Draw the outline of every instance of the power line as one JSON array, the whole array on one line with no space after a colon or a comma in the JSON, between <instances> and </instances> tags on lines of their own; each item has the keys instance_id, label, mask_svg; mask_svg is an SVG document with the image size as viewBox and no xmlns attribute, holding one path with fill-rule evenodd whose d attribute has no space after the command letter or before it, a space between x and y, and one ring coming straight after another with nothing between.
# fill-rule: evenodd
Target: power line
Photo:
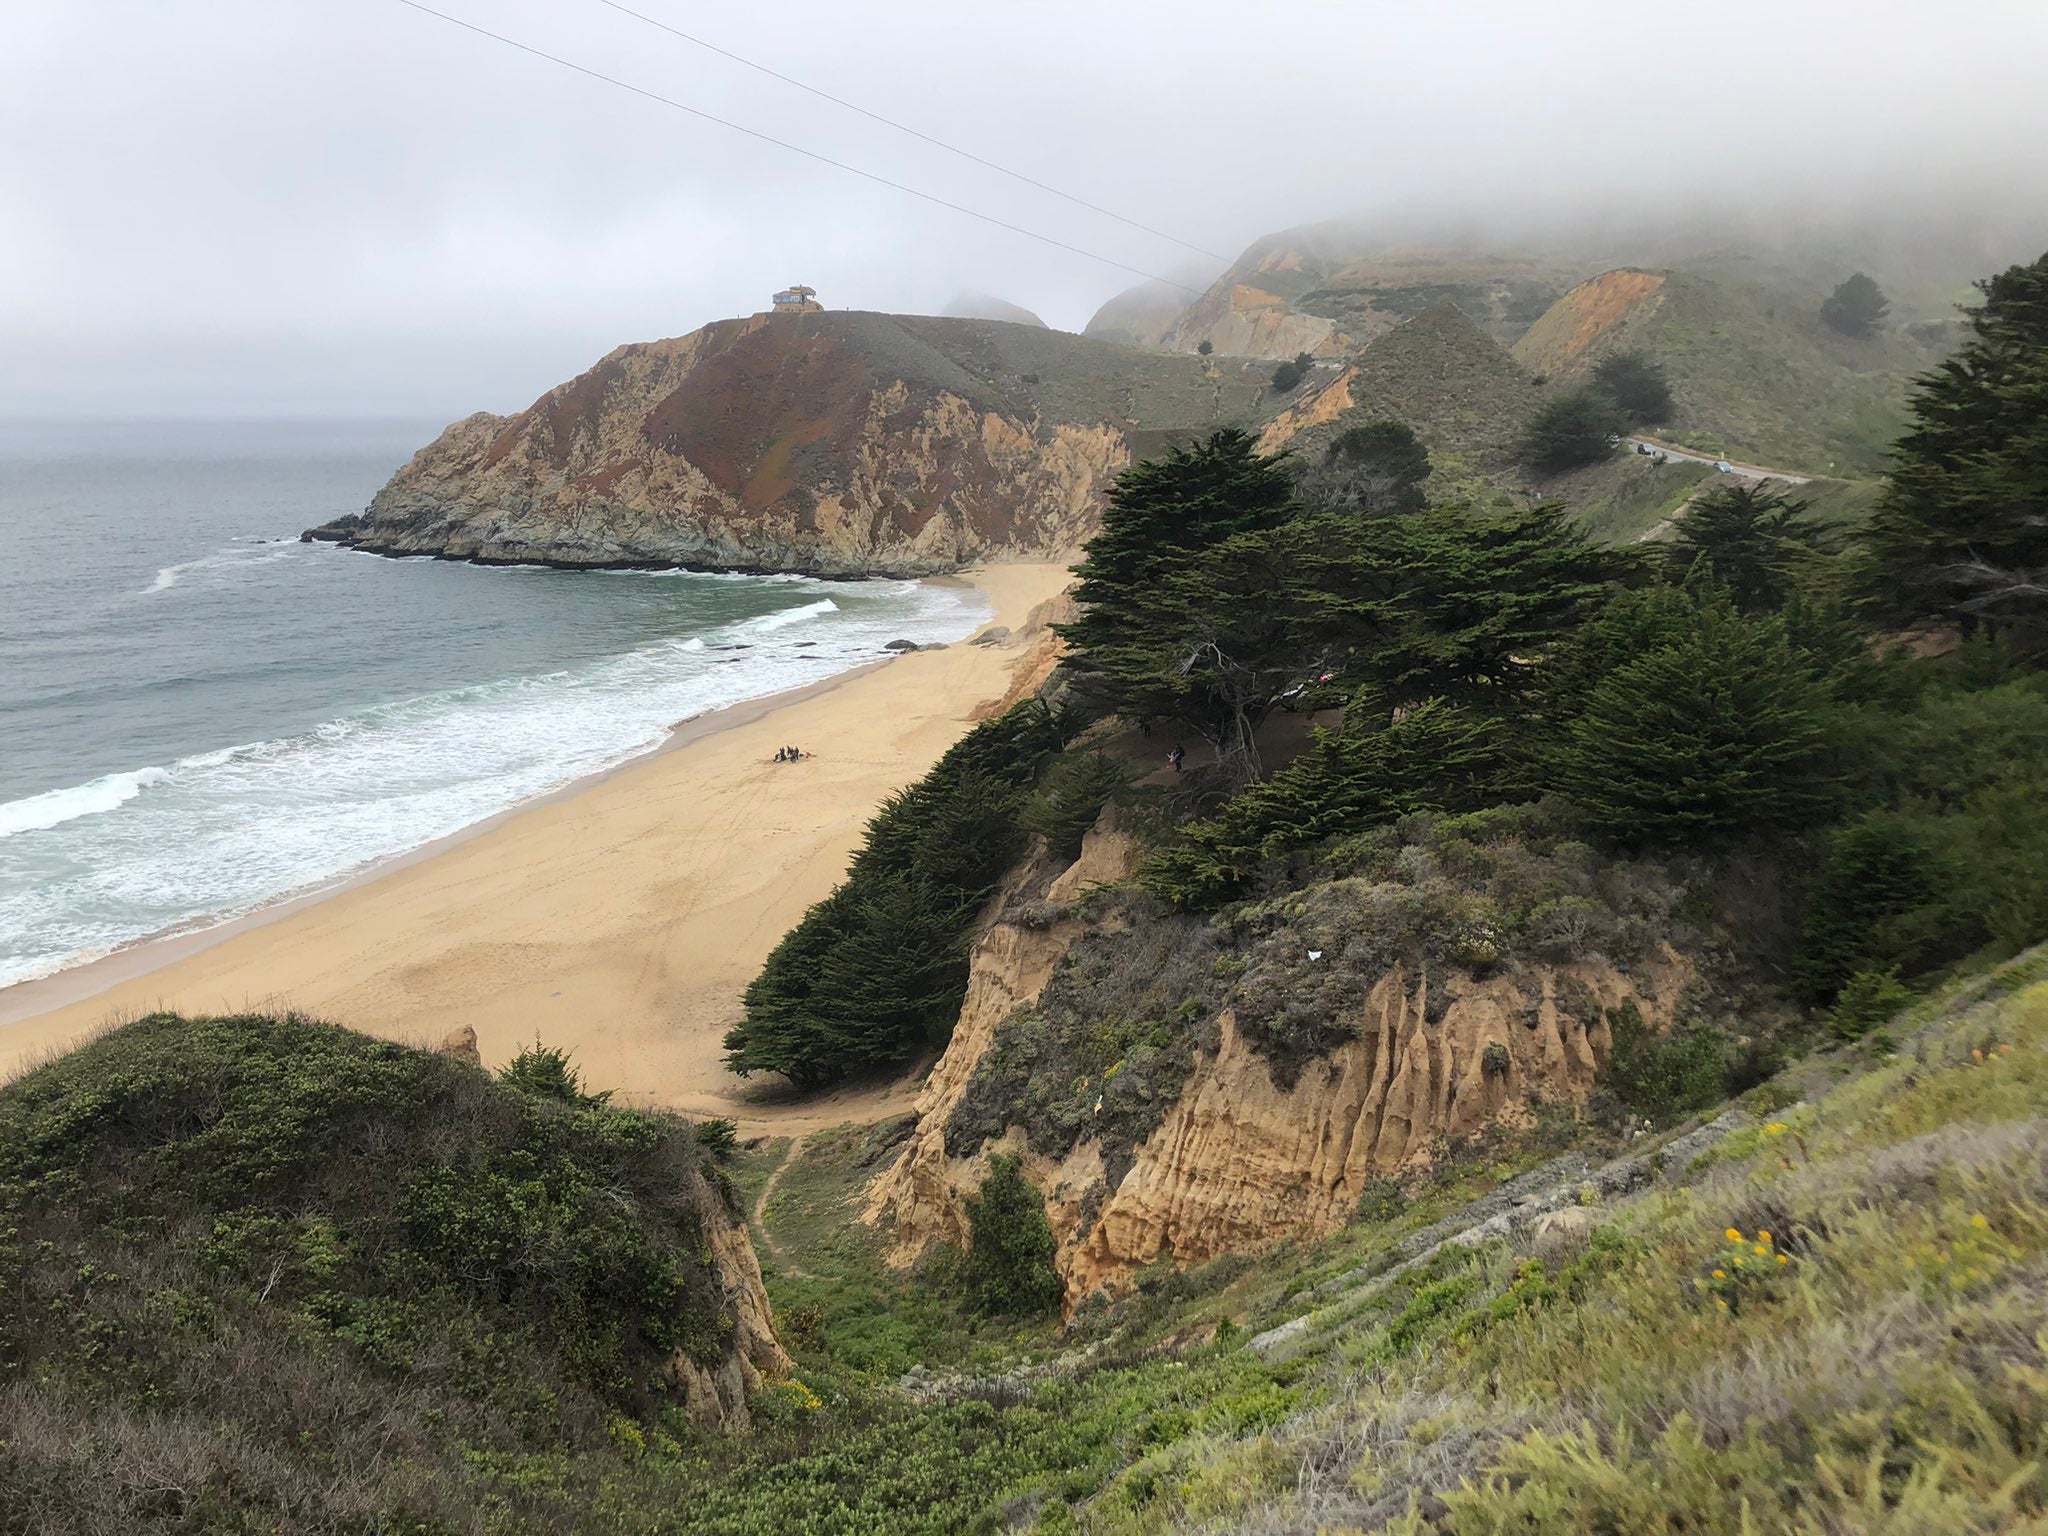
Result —
<instances>
[{"instance_id":1,"label":"power line","mask_svg":"<svg viewBox=\"0 0 2048 1536\"><path fill-rule=\"evenodd\" d=\"M395 0L399 4L636 95L889 188L1039 242L1186 292L1199 293L1198 289L921 190L659 94L436 9L417 0Z\"/></svg>"},{"instance_id":2,"label":"power line","mask_svg":"<svg viewBox=\"0 0 2048 1536\"><path fill-rule=\"evenodd\" d=\"M597 0L608 8L861 116L1090 211L1212 259L1228 263L1230 258L1128 217L833 94L613 0Z\"/></svg>"}]
</instances>

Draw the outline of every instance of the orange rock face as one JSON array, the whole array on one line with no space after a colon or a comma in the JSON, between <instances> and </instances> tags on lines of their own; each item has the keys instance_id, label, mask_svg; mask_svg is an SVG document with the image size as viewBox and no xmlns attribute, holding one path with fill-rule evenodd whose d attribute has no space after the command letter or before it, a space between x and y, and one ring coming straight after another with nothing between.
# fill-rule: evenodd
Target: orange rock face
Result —
<instances>
[{"instance_id":1,"label":"orange rock face","mask_svg":"<svg viewBox=\"0 0 2048 1536\"><path fill-rule=\"evenodd\" d=\"M1583 1105L1610 1047L1603 1011L1632 1002L1652 1024L1670 1021L1695 969L1667 945L1627 973L1598 958L1480 978L1457 968L1391 967L1371 986L1347 1039L1283 1086L1226 1010L1216 1050L1197 1054L1192 1074L1113 1189L1107 1185L1102 1146L1085 1138L1059 1161L1034 1153L1021 1126L959 1158L946 1154L946 1125L1006 1017L1037 998L1083 926L1069 918L1042 929L996 921L975 953L959 1026L918 1102L919 1127L870 1191L866 1218L886 1228L890 1262L911 1265L933 1242L966 1243L965 1196L978 1186L992 1151L1016 1152L1045 1195L1069 1305L1160 1260L1189 1264L1281 1240L1322 1236L1345 1224L1371 1179L1426 1168L1447 1140L1530 1120L1529 1101ZM1090 883L1126 878L1138 849L1120 832L1097 830L1050 894L1054 902L1070 900ZM1558 1006L1561 987L1581 999L1570 1012Z\"/></svg>"}]
</instances>

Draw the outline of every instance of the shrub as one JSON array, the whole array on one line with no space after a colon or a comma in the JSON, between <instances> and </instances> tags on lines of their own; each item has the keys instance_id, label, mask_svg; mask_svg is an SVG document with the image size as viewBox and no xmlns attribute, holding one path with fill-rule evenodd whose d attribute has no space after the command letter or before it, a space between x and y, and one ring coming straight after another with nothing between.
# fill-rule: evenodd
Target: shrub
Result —
<instances>
[{"instance_id":1,"label":"shrub","mask_svg":"<svg viewBox=\"0 0 2048 1536\"><path fill-rule=\"evenodd\" d=\"M1899 981L1896 970L1858 972L1843 986L1829 1017L1829 1028L1839 1039L1858 1040L1890 1020L1913 1001L1913 992Z\"/></svg>"},{"instance_id":2,"label":"shrub","mask_svg":"<svg viewBox=\"0 0 2048 1536\"><path fill-rule=\"evenodd\" d=\"M1490 1042L1481 1053L1481 1069L1487 1077L1505 1081L1511 1069L1511 1058L1507 1047L1499 1042Z\"/></svg>"},{"instance_id":3,"label":"shrub","mask_svg":"<svg viewBox=\"0 0 2048 1536\"><path fill-rule=\"evenodd\" d=\"M499 1079L508 1086L526 1095L568 1103L605 1103L611 1095L609 1090L596 1095L585 1095L581 1088L580 1075L570 1064L568 1055L562 1050L544 1046L537 1037L532 1046L524 1048L500 1070Z\"/></svg>"},{"instance_id":4,"label":"shrub","mask_svg":"<svg viewBox=\"0 0 2048 1536\"><path fill-rule=\"evenodd\" d=\"M1213 342L1205 337L1198 344L1196 350L1198 354L1204 357L1210 356L1214 350Z\"/></svg>"},{"instance_id":5,"label":"shrub","mask_svg":"<svg viewBox=\"0 0 2048 1536\"><path fill-rule=\"evenodd\" d=\"M729 1160L737 1150L737 1128L735 1122L727 1118L713 1118L701 1121L695 1126L694 1135L698 1145L719 1161Z\"/></svg>"},{"instance_id":6,"label":"shrub","mask_svg":"<svg viewBox=\"0 0 2048 1536\"><path fill-rule=\"evenodd\" d=\"M1632 1001L1607 1013L1611 1042L1608 1059L1600 1071L1600 1084L1626 1108L1662 1127L1720 1101L1727 1095L1727 1046L1720 1032L1704 1024L1677 1027L1660 1036L1646 1022Z\"/></svg>"},{"instance_id":7,"label":"shrub","mask_svg":"<svg viewBox=\"0 0 2048 1536\"><path fill-rule=\"evenodd\" d=\"M1064 1289L1052 1262L1058 1246L1046 1216L1040 1193L1023 1174L1018 1157L999 1155L992 1157L980 1190L966 1201L972 1236L961 1274L970 1303L981 1313L992 1315L1037 1316L1057 1309Z\"/></svg>"}]
</instances>

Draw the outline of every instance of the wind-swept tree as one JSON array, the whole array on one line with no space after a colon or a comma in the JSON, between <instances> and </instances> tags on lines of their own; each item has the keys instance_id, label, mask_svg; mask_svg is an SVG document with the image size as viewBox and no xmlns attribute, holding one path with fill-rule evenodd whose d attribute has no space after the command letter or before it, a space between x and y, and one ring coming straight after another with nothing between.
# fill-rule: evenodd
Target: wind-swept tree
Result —
<instances>
[{"instance_id":1,"label":"wind-swept tree","mask_svg":"<svg viewBox=\"0 0 2048 1536\"><path fill-rule=\"evenodd\" d=\"M1540 408L1525 428L1521 448L1524 461L1541 472L1556 473L1595 463L1614 455L1629 426L1628 418L1612 398L1599 389L1587 387L1554 399Z\"/></svg>"},{"instance_id":2,"label":"wind-swept tree","mask_svg":"<svg viewBox=\"0 0 2048 1536\"><path fill-rule=\"evenodd\" d=\"M1909 429L1895 448L1887 488L1866 532L1865 600L1871 611L1891 622L1933 617L2006 629L2030 651L2048 644L2048 255L1979 283L1984 301L1967 311L1972 336L1955 356L1916 382Z\"/></svg>"},{"instance_id":3,"label":"wind-swept tree","mask_svg":"<svg viewBox=\"0 0 2048 1536\"><path fill-rule=\"evenodd\" d=\"M1875 335L1889 311L1889 304L1875 280L1858 271L1838 285L1821 307L1820 317L1829 327L1844 335L1860 339Z\"/></svg>"},{"instance_id":4,"label":"wind-swept tree","mask_svg":"<svg viewBox=\"0 0 2048 1536\"><path fill-rule=\"evenodd\" d=\"M1610 355L1596 364L1592 375L1595 386L1613 400L1634 424L1655 425L1669 420L1673 410L1672 396L1665 370L1639 352L1628 351Z\"/></svg>"},{"instance_id":5,"label":"wind-swept tree","mask_svg":"<svg viewBox=\"0 0 2048 1536\"><path fill-rule=\"evenodd\" d=\"M1432 468L1427 450L1406 423L1382 418L1344 431L1331 441L1320 463L1304 478L1304 497L1331 510L1352 510L1378 514L1409 514L1420 511L1425 502L1424 487Z\"/></svg>"}]
</instances>

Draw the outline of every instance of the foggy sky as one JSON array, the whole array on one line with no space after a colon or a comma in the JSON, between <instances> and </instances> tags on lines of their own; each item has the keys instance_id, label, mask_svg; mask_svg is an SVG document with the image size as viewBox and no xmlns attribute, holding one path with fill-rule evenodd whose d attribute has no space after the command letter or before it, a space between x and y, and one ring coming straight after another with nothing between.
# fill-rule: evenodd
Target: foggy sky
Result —
<instances>
[{"instance_id":1,"label":"foggy sky","mask_svg":"<svg viewBox=\"0 0 2048 1536\"><path fill-rule=\"evenodd\" d=\"M520 408L612 347L763 308L772 289L804 280L828 306L935 312L961 288L998 294L1072 330L1136 276L978 223L584 78L385 0L3 0L0 35L0 414L460 414ZM1955 184L2038 195L2048 158L2048 5L2039 0L1726 0L1710 6L1371 0L1033 0L1023 3L634 0L635 8L1226 256L1265 232L1367 208L1427 205L1464 211L1679 198L1694 208L1755 207L1817 193L1845 204L1894 201ZM641 85L1151 272L1181 272L1192 254L890 132L586 0L433 0L437 7Z\"/></svg>"}]
</instances>

